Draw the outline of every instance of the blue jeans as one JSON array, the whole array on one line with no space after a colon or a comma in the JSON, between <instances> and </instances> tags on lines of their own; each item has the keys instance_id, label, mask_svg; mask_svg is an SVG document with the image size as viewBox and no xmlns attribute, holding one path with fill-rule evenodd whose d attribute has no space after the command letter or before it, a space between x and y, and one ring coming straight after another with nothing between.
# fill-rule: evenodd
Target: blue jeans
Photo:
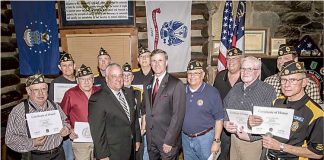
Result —
<instances>
[{"instance_id":1,"label":"blue jeans","mask_svg":"<svg viewBox=\"0 0 324 160\"><path fill-rule=\"evenodd\" d=\"M143 138L143 145L144 149L143 154L143 160L149 160L149 157L147 147L146 135L144 135Z\"/></svg>"},{"instance_id":2,"label":"blue jeans","mask_svg":"<svg viewBox=\"0 0 324 160\"><path fill-rule=\"evenodd\" d=\"M215 130L213 129L204 135L196 137L193 138L189 137L183 133L182 134L182 145L183 149L184 157L185 160L207 160L211 154L211 148L215 134Z\"/></svg>"},{"instance_id":3,"label":"blue jeans","mask_svg":"<svg viewBox=\"0 0 324 160\"><path fill-rule=\"evenodd\" d=\"M74 160L74 155L72 149L72 142L69 138L63 141L63 147L65 155L65 159L68 160Z\"/></svg>"}]
</instances>

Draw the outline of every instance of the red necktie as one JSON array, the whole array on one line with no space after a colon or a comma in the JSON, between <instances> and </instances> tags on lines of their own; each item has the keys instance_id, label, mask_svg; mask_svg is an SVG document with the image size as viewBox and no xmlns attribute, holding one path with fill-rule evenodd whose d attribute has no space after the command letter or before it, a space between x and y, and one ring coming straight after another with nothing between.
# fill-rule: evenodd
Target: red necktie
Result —
<instances>
[{"instance_id":1,"label":"red necktie","mask_svg":"<svg viewBox=\"0 0 324 160\"><path fill-rule=\"evenodd\" d=\"M152 98L152 102L154 103L155 98L158 92L159 84L159 80L157 77L156 79L153 91Z\"/></svg>"}]
</instances>

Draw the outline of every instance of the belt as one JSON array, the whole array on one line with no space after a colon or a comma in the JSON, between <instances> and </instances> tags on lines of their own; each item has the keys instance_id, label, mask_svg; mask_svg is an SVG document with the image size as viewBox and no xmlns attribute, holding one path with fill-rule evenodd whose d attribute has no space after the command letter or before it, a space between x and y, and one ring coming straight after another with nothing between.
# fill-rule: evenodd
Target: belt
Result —
<instances>
[{"instance_id":1,"label":"belt","mask_svg":"<svg viewBox=\"0 0 324 160\"><path fill-rule=\"evenodd\" d=\"M268 153L267 156L267 160L283 160L283 159L276 156L270 153Z\"/></svg>"},{"instance_id":2,"label":"belt","mask_svg":"<svg viewBox=\"0 0 324 160\"><path fill-rule=\"evenodd\" d=\"M200 132L194 134L190 134L183 132L183 133L189 137L193 138L196 137L204 135L213 129L213 127L211 127L207 129Z\"/></svg>"},{"instance_id":3,"label":"belt","mask_svg":"<svg viewBox=\"0 0 324 160\"><path fill-rule=\"evenodd\" d=\"M50 154L52 154L50 155L58 153L61 148L62 148L62 144L59 145L59 146L50 150L44 151L35 150L31 151L31 154L39 155Z\"/></svg>"}]
</instances>

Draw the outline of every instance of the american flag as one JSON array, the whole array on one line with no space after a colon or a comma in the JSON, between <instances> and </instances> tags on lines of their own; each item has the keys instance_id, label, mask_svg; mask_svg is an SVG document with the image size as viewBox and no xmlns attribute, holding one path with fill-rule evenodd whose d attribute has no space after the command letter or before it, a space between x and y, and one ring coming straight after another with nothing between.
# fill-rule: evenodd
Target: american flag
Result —
<instances>
[{"instance_id":1,"label":"american flag","mask_svg":"<svg viewBox=\"0 0 324 160\"><path fill-rule=\"evenodd\" d=\"M234 23L232 12L232 8L233 4L231 0L227 0L225 3L223 14L222 27L221 40L218 58L218 67L217 71L219 72L225 69L226 63L226 56L227 50L231 47L233 32L233 21Z\"/></svg>"},{"instance_id":2,"label":"american flag","mask_svg":"<svg viewBox=\"0 0 324 160\"><path fill-rule=\"evenodd\" d=\"M315 57L313 56L318 57L316 56L322 57L323 55L323 53L314 42L310 36L309 35L305 35L299 42L295 47L298 54L301 56L310 57L308 56Z\"/></svg>"},{"instance_id":3,"label":"american flag","mask_svg":"<svg viewBox=\"0 0 324 160\"><path fill-rule=\"evenodd\" d=\"M244 44L245 24L246 5L246 1L245 0L243 1L239 1L237 11L235 22L234 31L232 39L232 46L233 46L240 49L240 50L244 51Z\"/></svg>"}]
</instances>

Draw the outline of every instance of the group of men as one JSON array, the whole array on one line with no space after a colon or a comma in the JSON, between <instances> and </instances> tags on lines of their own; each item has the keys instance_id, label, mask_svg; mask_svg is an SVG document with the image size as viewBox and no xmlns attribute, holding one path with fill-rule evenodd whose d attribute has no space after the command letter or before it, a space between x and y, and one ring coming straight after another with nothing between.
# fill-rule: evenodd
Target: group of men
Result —
<instances>
[{"instance_id":1,"label":"group of men","mask_svg":"<svg viewBox=\"0 0 324 160\"><path fill-rule=\"evenodd\" d=\"M75 64L71 55L65 52L61 53L59 68L63 74L50 83L49 91L43 75L38 74L28 77L26 84L28 99L14 107L9 116L5 139L8 146L15 151L29 153L32 159L92 159L115 160L141 159L146 160L177 159L182 147L184 160L206 160L220 153L218 159L248 160L267 159L297 159L301 157L319 159L323 157L323 111L317 103L321 102L318 86L306 77L306 72L302 63L298 62L296 50L291 46L283 45L279 48L277 63L279 73L267 78L264 82L260 80L261 70L261 61L254 57L244 57L242 51L234 47L227 51L227 69L217 74L213 87L204 81L206 72L202 62L194 60L190 61L187 68L187 82L185 86L182 81L167 72L168 56L166 52L160 49L156 49L151 52L141 46L139 50L138 61L141 68L132 70L128 62L122 66L112 62L111 58L107 51L101 48L98 55L98 68L101 74L95 78L90 68L82 64L75 75ZM289 139L247 133L245 129L232 122L227 114L226 109L253 111L253 106L288 108L295 110ZM59 133L31 139L25 114L58 109L61 118L63 127ZM82 143L73 141L80 136L73 130L77 122L85 122L89 124L93 142ZM64 83L76 85L65 92L63 99L59 104L54 102L54 83ZM263 123L263 118L252 114L246 122L248 127L255 127Z\"/></svg>"}]
</instances>

